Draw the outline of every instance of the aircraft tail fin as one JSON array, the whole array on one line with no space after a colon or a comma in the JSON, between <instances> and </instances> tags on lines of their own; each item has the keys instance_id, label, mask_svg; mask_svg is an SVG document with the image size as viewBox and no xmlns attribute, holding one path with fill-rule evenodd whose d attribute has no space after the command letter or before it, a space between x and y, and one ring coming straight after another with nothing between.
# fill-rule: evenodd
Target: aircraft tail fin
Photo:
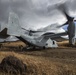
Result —
<instances>
[{"instance_id":1,"label":"aircraft tail fin","mask_svg":"<svg viewBox=\"0 0 76 75\"><path fill-rule=\"evenodd\" d=\"M18 18L17 14L16 14L12 12L9 14L8 26L7 29L7 33L8 35L19 36L21 35L21 27L19 22L19 18Z\"/></svg>"}]
</instances>

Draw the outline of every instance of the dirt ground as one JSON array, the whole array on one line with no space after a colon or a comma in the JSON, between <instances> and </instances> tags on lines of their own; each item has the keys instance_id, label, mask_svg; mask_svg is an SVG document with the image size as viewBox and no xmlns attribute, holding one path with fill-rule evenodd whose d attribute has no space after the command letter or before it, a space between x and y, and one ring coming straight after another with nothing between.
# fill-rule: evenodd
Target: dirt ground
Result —
<instances>
[{"instance_id":1,"label":"dirt ground","mask_svg":"<svg viewBox=\"0 0 76 75\"><path fill-rule=\"evenodd\" d=\"M27 66L27 68L26 75L76 75L76 49L74 45L74 47L70 47L68 46L68 42L64 42L58 43L59 45L59 47L54 49L46 49L42 50L44 49L36 50L26 50L22 51L22 46L25 47L25 44L19 41L18 42L14 42L2 43L0 45L1 45L0 52L0 62L1 62L3 58L10 55L15 56L24 62Z\"/></svg>"}]
</instances>

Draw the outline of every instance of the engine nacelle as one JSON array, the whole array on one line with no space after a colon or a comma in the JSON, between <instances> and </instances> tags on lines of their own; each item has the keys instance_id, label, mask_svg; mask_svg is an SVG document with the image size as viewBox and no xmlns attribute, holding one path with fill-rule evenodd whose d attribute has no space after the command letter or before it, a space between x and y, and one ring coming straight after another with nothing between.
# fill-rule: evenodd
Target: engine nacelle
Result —
<instances>
[{"instance_id":1,"label":"engine nacelle","mask_svg":"<svg viewBox=\"0 0 76 75\"><path fill-rule=\"evenodd\" d=\"M76 31L75 25L73 21L70 21L69 23L68 30L69 40L69 44L74 45L75 45L75 29Z\"/></svg>"}]
</instances>

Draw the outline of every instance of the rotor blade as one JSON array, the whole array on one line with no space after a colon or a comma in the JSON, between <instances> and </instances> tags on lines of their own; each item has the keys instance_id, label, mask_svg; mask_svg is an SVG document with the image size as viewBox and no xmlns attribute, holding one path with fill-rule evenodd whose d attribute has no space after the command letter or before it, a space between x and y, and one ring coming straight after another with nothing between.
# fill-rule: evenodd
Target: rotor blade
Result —
<instances>
[{"instance_id":1,"label":"rotor blade","mask_svg":"<svg viewBox=\"0 0 76 75\"><path fill-rule=\"evenodd\" d=\"M58 6L58 9L64 14L68 21L73 21L74 17L70 17L68 11L66 4L62 4Z\"/></svg>"},{"instance_id":2,"label":"rotor blade","mask_svg":"<svg viewBox=\"0 0 76 75\"><path fill-rule=\"evenodd\" d=\"M44 32L42 31L36 31L30 30L30 32L35 33L40 32Z\"/></svg>"},{"instance_id":3,"label":"rotor blade","mask_svg":"<svg viewBox=\"0 0 76 75\"><path fill-rule=\"evenodd\" d=\"M24 28L21 29L28 31L30 31Z\"/></svg>"},{"instance_id":4,"label":"rotor blade","mask_svg":"<svg viewBox=\"0 0 76 75\"><path fill-rule=\"evenodd\" d=\"M59 28L68 24L68 20L67 22L60 26L57 26L57 28ZM76 22L76 20L73 21Z\"/></svg>"},{"instance_id":5,"label":"rotor blade","mask_svg":"<svg viewBox=\"0 0 76 75\"><path fill-rule=\"evenodd\" d=\"M41 32L43 31L38 31L28 30L24 28L21 29L31 32L29 33L34 33Z\"/></svg>"},{"instance_id":6,"label":"rotor blade","mask_svg":"<svg viewBox=\"0 0 76 75\"><path fill-rule=\"evenodd\" d=\"M68 21L62 25L56 27L59 28L68 24Z\"/></svg>"}]
</instances>

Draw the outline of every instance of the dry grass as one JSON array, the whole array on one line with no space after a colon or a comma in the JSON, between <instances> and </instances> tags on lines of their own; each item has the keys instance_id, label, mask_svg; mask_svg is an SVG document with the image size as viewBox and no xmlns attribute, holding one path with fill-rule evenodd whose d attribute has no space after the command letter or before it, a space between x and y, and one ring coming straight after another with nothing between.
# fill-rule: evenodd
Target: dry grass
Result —
<instances>
[{"instance_id":1,"label":"dry grass","mask_svg":"<svg viewBox=\"0 0 76 75\"><path fill-rule=\"evenodd\" d=\"M11 55L16 57L23 61L27 66L27 70L26 74L29 75L76 75L76 67L74 63L71 63L68 61L65 63L66 60L62 61L58 60L60 59L56 60L50 59L49 61L49 59L45 57L41 57L26 55L20 54L13 52L0 52L0 61L5 57L9 55ZM3 74L2 74L0 75L5 75Z\"/></svg>"},{"instance_id":2,"label":"dry grass","mask_svg":"<svg viewBox=\"0 0 76 75\"><path fill-rule=\"evenodd\" d=\"M12 46L16 47L21 45L24 46L26 45L22 42L20 41L16 41L18 42L12 42L0 43L4 46L8 46L6 47L11 46Z\"/></svg>"},{"instance_id":3,"label":"dry grass","mask_svg":"<svg viewBox=\"0 0 76 75\"><path fill-rule=\"evenodd\" d=\"M70 42L66 41L61 41L63 42L58 42L58 46L62 48L67 48L68 46L66 45L70 45L68 43Z\"/></svg>"},{"instance_id":4,"label":"dry grass","mask_svg":"<svg viewBox=\"0 0 76 75\"><path fill-rule=\"evenodd\" d=\"M76 75L76 57L75 59L76 54L75 56L76 51L74 51L76 49L73 50L74 52L75 53L71 52L73 53L70 55L69 49L68 52L60 51L61 49L60 50L56 49L55 50L53 49L49 50L39 51L31 51L25 52L21 52L7 51L9 52L5 51L7 52L1 51L0 54L0 63L4 57L11 55L16 57L23 61L27 66L27 68L26 75ZM15 43L7 44L7 43L3 45L12 46L16 45L14 46L18 45L17 46L21 45L25 45L21 42L22 43L18 42L20 43ZM5 73L1 73L0 75L7 75ZM5 49L4 47L3 49ZM74 57L73 55L74 54ZM71 57L68 57L69 56ZM64 57L66 58L63 58Z\"/></svg>"}]
</instances>

